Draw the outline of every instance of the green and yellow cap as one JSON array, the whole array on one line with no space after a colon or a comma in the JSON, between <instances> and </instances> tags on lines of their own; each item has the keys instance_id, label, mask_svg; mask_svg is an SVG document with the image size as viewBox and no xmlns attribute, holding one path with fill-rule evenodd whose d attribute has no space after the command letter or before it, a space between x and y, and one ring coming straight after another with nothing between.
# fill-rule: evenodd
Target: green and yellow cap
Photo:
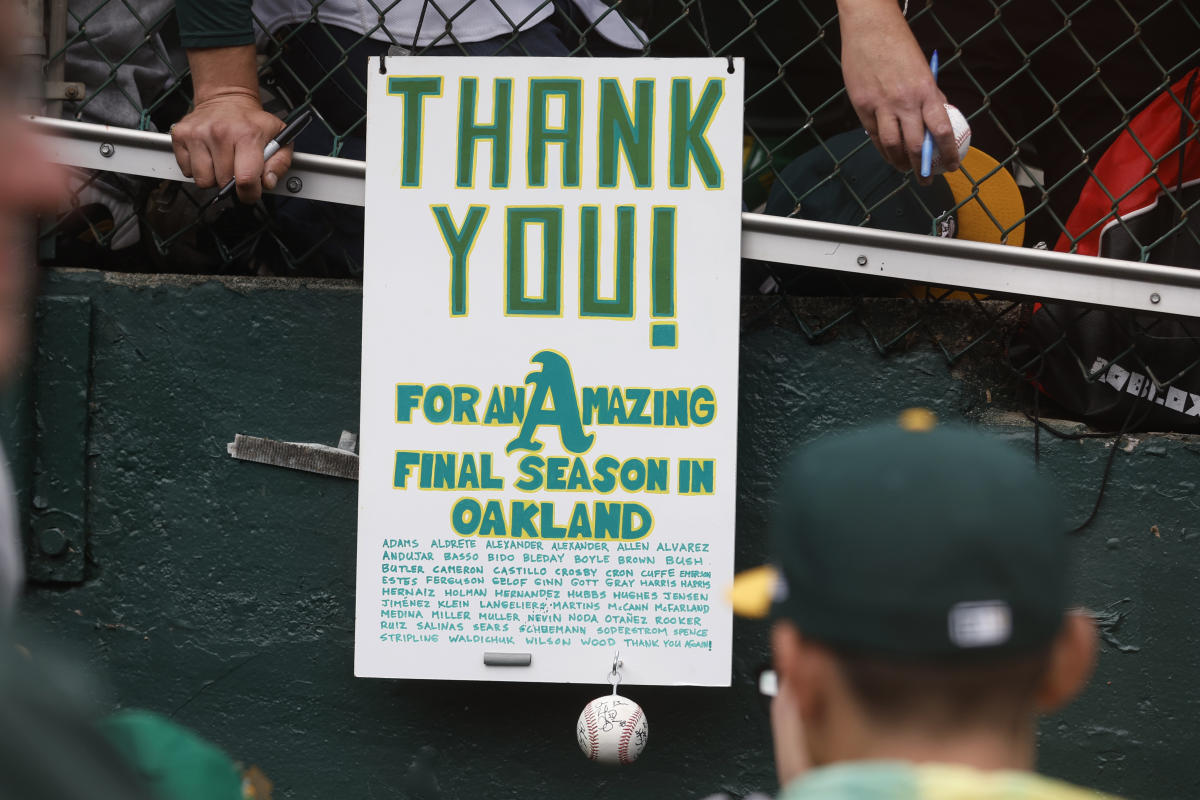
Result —
<instances>
[{"instance_id":1,"label":"green and yellow cap","mask_svg":"<svg viewBox=\"0 0 1200 800\"><path fill-rule=\"evenodd\" d=\"M896 424L879 425L820 439L799 450L782 478L770 538L773 566L739 574L730 596L736 612L743 616L790 618L804 634L816 640L873 653L936 657L972 652L1021 652L1048 644L1061 626L1067 603L1068 542L1054 490L1035 471L1032 461L1001 441L960 426L938 426L931 412L910 408Z\"/></svg>"}]
</instances>

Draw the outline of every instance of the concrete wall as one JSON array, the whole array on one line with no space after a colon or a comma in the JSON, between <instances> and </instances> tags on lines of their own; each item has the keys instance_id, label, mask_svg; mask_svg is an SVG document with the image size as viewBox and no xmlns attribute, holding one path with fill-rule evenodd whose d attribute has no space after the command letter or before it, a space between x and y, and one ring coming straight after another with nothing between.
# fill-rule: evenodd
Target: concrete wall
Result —
<instances>
[{"instance_id":1,"label":"concrete wall","mask_svg":"<svg viewBox=\"0 0 1200 800\"><path fill-rule=\"evenodd\" d=\"M733 689L630 688L652 723L648 750L634 767L604 770L579 754L572 729L581 707L606 687L363 681L352 676L356 483L233 460L224 452L235 433L334 444L341 429L357 430L361 290L353 284L263 280L165 278L73 271L51 273L34 375L8 409L7 433L32 526L36 576L24 609L35 626L73 644L109 682L120 704L161 710L267 771L282 798L629 797L701 797L714 791L774 790L765 712L749 682L766 655L765 625L739 621L736 626ZM1200 587L1200 519L1196 490L1200 445L1183 437L1141 436L1118 454L1099 518L1078 538L1078 599L1103 613L1105 642L1096 679L1080 702L1041 727L1041 766L1054 775L1146 800L1197 796L1200 764L1192 759L1200 661L1195 597ZM944 419L979 422L1032 454L1032 428L1013 409L1013 385L994 333L950 367L943 349L989 329L971 307L932 308L918 331L887 357L878 352L879 325L896 327L912 309L900 301L879 300L858 310L815 344L801 334L791 314L748 300L742 342L737 567L760 564L770 488L782 458L794 444L837 427L891 416L906 405L928 405ZM1076 519L1085 519L1097 494L1111 439L1068 441L1042 436L1042 469L1058 478ZM833 319L848 304L798 303L801 319ZM74 541L86 532L86 550L53 553L56 541L49 528Z\"/></svg>"}]
</instances>

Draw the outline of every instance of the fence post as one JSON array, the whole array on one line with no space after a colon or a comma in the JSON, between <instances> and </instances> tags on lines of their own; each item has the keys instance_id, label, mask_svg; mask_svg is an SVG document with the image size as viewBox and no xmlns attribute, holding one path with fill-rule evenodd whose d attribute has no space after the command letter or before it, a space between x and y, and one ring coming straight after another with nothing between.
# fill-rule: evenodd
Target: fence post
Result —
<instances>
[{"instance_id":1,"label":"fence post","mask_svg":"<svg viewBox=\"0 0 1200 800\"><path fill-rule=\"evenodd\" d=\"M46 37L48 43L47 56L50 60L46 66L45 83L57 87L62 86L65 78L66 55L65 51L66 39L68 4L67 0L49 0L49 16ZM53 98L46 101L46 114L57 119L62 116L62 100L56 92Z\"/></svg>"},{"instance_id":2,"label":"fence post","mask_svg":"<svg viewBox=\"0 0 1200 800\"><path fill-rule=\"evenodd\" d=\"M33 113L40 113L44 106L44 68L46 53L44 10L43 0L22 0L19 4L19 15L21 30L19 53L21 60L21 94L24 105Z\"/></svg>"}]
</instances>

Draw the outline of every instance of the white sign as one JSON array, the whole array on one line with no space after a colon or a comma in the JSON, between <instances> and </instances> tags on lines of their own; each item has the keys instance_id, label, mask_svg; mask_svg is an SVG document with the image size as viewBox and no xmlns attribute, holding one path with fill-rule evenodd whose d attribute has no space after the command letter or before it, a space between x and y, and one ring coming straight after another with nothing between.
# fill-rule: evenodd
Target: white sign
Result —
<instances>
[{"instance_id":1,"label":"white sign","mask_svg":"<svg viewBox=\"0 0 1200 800\"><path fill-rule=\"evenodd\" d=\"M470 58L393 57L369 64L366 218L355 673L359 676L603 683L618 650L626 684L729 685L732 615L724 597L732 578L735 503L743 66L723 60Z\"/></svg>"}]
</instances>

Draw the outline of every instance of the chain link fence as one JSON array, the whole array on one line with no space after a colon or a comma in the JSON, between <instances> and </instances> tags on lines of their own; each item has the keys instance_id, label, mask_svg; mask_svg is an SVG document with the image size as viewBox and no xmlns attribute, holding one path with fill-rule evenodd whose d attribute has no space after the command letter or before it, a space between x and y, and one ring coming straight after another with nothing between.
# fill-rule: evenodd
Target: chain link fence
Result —
<instances>
[{"instance_id":1,"label":"chain link fence","mask_svg":"<svg viewBox=\"0 0 1200 800\"><path fill-rule=\"evenodd\" d=\"M941 53L940 88L970 121L975 149L960 171L926 185L885 165L865 135L844 83L838 8L831 0L366 0L256 0L250 8L264 106L281 117L309 105L319 117L296 144L304 152L361 159L365 151L365 58L372 55L738 56L747 59L743 194L746 210L783 216L1191 267L1200 265L1200 149L1198 143L1200 12L1189 0L911 0L903 9L921 50ZM1009 376L1023 385L1038 384L1063 404L1058 411L1116 429L1200 430L1200 322L1151 314L1033 303L1034 298L1006 299L747 261L743 268L745 293L775 296L753 304L745 324L789 324L815 342L852 323L864 328L885 356L925 338L941 349L951 367L980 346L994 347ZM273 195L250 207L227 201L205 210L213 190L107 172L76 172L72 211L42 226L42 263L116 270L359 278L362 267L362 210ZM168 0L46 0L48 112L83 121L164 132L191 108L192 85L176 5ZM798 315L788 295L840 296L820 319ZM878 315L867 297L908 297L911 314ZM934 322L949 304L973 320L950 336ZM406 19L400 31L385 22Z\"/></svg>"}]
</instances>

